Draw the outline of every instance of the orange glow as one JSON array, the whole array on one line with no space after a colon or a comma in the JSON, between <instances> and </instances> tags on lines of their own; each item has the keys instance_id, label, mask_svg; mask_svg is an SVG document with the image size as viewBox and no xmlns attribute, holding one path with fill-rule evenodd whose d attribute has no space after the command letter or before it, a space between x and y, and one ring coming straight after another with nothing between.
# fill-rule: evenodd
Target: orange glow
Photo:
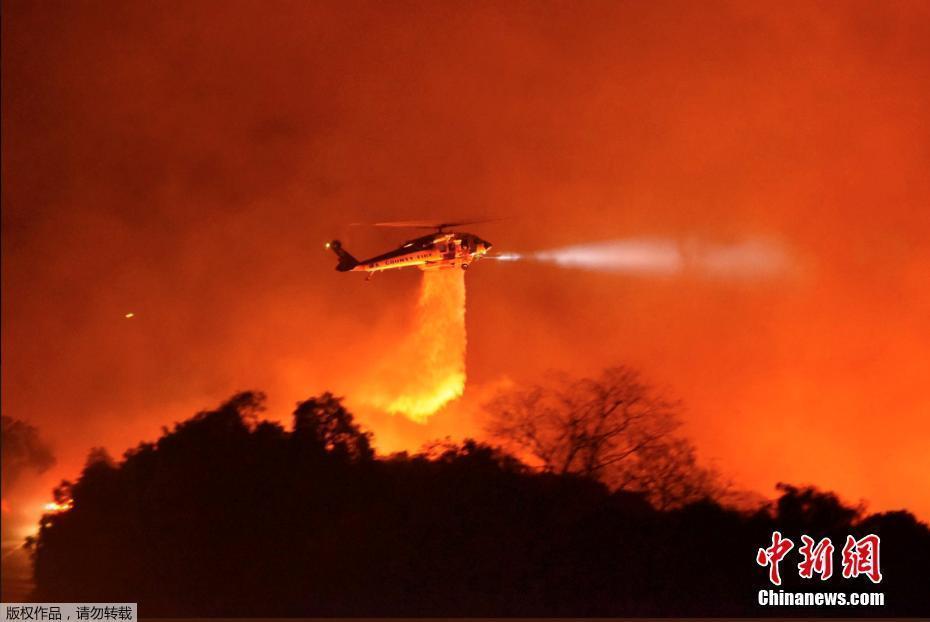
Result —
<instances>
[{"instance_id":1,"label":"orange glow","mask_svg":"<svg viewBox=\"0 0 930 622\"><path fill-rule=\"evenodd\" d=\"M413 330L396 350L387 354L389 359L384 377L388 380L383 387L371 390L368 402L392 414L401 414L418 423L425 423L429 417L451 401L460 397L464 390L466 378L465 367L466 332L465 327L465 292L464 271L458 269L423 271Z\"/></svg>"},{"instance_id":2,"label":"orange glow","mask_svg":"<svg viewBox=\"0 0 930 622\"><path fill-rule=\"evenodd\" d=\"M288 426L294 403L327 390L343 395L383 452L417 447L434 438L483 435L483 403L506 378L521 387L554 368L580 377L623 362L684 403L684 431L733 484L770 495L776 481L818 485L877 511L907 508L930 520L930 439L929 244L930 46L926 2L663 3L542 3L519 0L503 3L283 3L237 3L220 12L212 2L184 3L180 14L149 3L123 3L117 28L110 12L71 2L61 15L22 2L4 5L3 42L2 412L36 425L58 460L46 473L5 488L4 528L32 528L56 483L79 476L90 447L105 446L115 455L245 388L269 395L269 414ZM389 250L418 233L352 226L360 222L463 219L474 215L503 219L461 228L494 242L494 254L512 261L483 261L470 268L466 375L463 272L339 274L325 242L339 237L359 259ZM557 261L529 261L539 251L635 239L683 240L681 267L633 275L620 270L560 269ZM685 257L754 240L770 240L791 261L779 278L751 278L725 270L687 269Z\"/></svg>"}]
</instances>

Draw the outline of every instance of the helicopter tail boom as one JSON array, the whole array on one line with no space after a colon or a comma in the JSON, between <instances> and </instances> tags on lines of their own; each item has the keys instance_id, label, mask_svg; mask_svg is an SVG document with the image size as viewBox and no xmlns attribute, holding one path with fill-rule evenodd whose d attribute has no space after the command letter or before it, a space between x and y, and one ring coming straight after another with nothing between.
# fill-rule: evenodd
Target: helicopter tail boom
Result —
<instances>
[{"instance_id":1,"label":"helicopter tail boom","mask_svg":"<svg viewBox=\"0 0 930 622\"><path fill-rule=\"evenodd\" d=\"M345 250L343 248L339 240L334 240L325 245L329 248L339 257L339 262L336 267L336 270L344 272L346 271L350 271L359 264L358 260Z\"/></svg>"}]
</instances>

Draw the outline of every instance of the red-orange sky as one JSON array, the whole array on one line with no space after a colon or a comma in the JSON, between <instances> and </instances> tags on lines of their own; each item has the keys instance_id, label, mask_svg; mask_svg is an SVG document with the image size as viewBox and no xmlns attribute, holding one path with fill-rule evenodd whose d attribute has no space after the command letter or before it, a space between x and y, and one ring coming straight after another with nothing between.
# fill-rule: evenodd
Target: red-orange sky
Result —
<instances>
[{"instance_id":1,"label":"red-orange sky","mask_svg":"<svg viewBox=\"0 0 930 622\"><path fill-rule=\"evenodd\" d=\"M431 437L481 433L481 402L502 383L532 380L550 368L585 374L619 362L633 365L686 404L684 420L703 457L740 485L769 495L776 481L817 484L876 510L903 507L930 518L930 244L930 6L925 2L161 2L5 2L2 21L3 245L2 412L38 425L60 461L34 490L39 499L57 478L74 476L91 445L105 445L115 454L240 389L259 388L270 396L270 416L286 418L295 401L327 389L346 395L385 449L414 448ZM789 277L738 280L594 273L541 264L481 262L467 276L468 384L464 398L424 427L362 406L371 371L384 366L416 304L418 273L411 271L374 277L337 273L323 242L338 236L358 256L382 252L412 232L353 229L349 222L504 215L507 220L470 228L502 250L522 251L641 236L727 241L760 238L776 240L793 258Z\"/></svg>"}]
</instances>

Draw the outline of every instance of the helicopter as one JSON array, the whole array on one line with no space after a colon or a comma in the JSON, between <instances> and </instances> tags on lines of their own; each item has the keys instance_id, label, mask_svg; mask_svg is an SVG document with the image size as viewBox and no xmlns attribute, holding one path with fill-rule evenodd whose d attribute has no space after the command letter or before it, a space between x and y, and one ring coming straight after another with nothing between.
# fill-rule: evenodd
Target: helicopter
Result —
<instances>
[{"instance_id":1,"label":"helicopter","mask_svg":"<svg viewBox=\"0 0 930 622\"><path fill-rule=\"evenodd\" d=\"M434 223L413 223L403 222L375 223L373 226L436 229L433 233L406 241L394 250L360 261L345 250L339 240L334 240L325 244L326 248L331 250L340 258L335 270L342 272L367 272L369 280L376 272L415 266L425 271L461 268L466 271L469 266L487 253L491 247L491 243L471 233L446 231L451 228L485 221Z\"/></svg>"}]
</instances>

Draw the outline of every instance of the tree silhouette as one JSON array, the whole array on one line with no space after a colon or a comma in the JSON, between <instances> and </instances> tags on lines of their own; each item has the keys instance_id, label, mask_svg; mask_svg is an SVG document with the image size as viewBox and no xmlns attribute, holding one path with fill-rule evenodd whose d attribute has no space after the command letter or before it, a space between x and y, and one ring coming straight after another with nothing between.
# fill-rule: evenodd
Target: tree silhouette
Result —
<instances>
[{"instance_id":1,"label":"tree silhouette","mask_svg":"<svg viewBox=\"0 0 930 622\"><path fill-rule=\"evenodd\" d=\"M356 425L352 414L347 411L341 402L341 398L334 397L331 393L327 392L320 396L298 403L294 416L294 438L320 450L355 460L369 460L375 456L371 444L371 434L363 431Z\"/></svg>"},{"instance_id":2,"label":"tree silhouette","mask_svg":"<svg viewBox=\"0 0 930 622\"><path fill-rule=\"evenodd\" d=\"M491 415L488 432L519 453L528 454L540 463L543 470L556 473L573 473L600 480L620 490L643 492L660 508L664 509L715 495L720 489L716 473L697 464L694 447L687 440L674 434L679 425L678 414L679 404L663 397L643 381L635 370L623 366L606 369L599 377L575 379L558 373L546 384L504 391L484 407Z\"/></svg>"},{"instance_id":3,"label":"tree silhouette","mask_svg":"<svg viewBox=\"0 0 930 622\"><path fill-rule=\"evenodd\" d=\"M712 469L701 466L698 462L694 446L687 439L671 434L641 449L614 472L608 481L619 489L643 492L657 509L664 510L709 498L724 499L728 491L720 482L720 476Z\"/></svg>"},{"instance_id":4,"label":"tree silhouette","mask_svg":"<svg viewBox=\"0 0 930 622\"><path fill-rule=\"evenodd\" d=\"M799 487L779 482L776 486L782 493L775 506L775 516L779 523L787 529L829 532L848 530L857 520L861 519L864 510L863 506L855 507L845 506L835 494L821 491L811 486Z\"/></svg>"}]
</instances>

